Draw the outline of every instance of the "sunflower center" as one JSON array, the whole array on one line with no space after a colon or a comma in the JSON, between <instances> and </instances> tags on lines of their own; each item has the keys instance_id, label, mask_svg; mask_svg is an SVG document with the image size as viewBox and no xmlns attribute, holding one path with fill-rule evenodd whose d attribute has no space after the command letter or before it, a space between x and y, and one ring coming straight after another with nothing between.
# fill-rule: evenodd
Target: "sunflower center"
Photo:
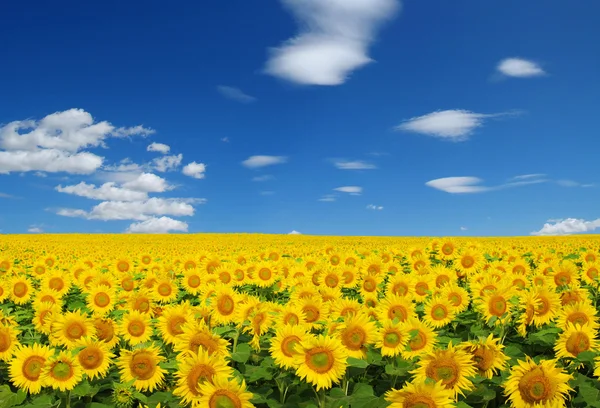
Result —
<instances>
[{"instance_id":1,"label":"sunflower center","mask_svg":"<svg viewBox=\"0 0 600 408\"><path fill-rule=\"evenodd\" d=\"M581 312L573 312L567 317L567 321L568 321L574 324L584 325L589 323L589 318L585 313Z\"/></svg>"},{"instance_id":2,"label":"sunflower center","mask_svg":"<svg viewBox=\"0 0 600 408\"><path fill-rule=\"evenodd\" d=\"M353 273L349 271L345 271L342 275L345 284L348 284L352 282L354 278L354 274Z\"/></svg>"},{"instance_id":3,"label":"sunflower center","mask_svg":"<svg viewBox=\"0 0 600 408\"><path fill-rule=\"evenodd\" d=\"M199 287L201 283L201 280L199 276L197 275L191 275L190 277L189 275L187 282L190 287L195 288Z\"/></svg>"},{"instance_id":4,"label":"sunflower center","mask_svg":"<svg viewBox=\"0 0 600 408\"><path fill-rule=\"evenodd\" d=\"M293 357L294 354L298 354L295 348L298 343L299 345L300 339L298 336L292 336L294 335L286 337L282 340L281 345L281 349L282 353L288 357Z\"/></svg>"},{"instance_id":5,"label":"sunflower center","mask_svg":"<svg viewBox=\"0 0 600 408\"><path fill-rule=\"evenodd\" d=\"M290 313L283 318L285 324L290 325L296 325L299 323L299 319L297 315Z\"/></svg>"},{"instance_id":6,"label":"sunflower center","mask_svg":"<svg viewBox=\"0 0 600 408\"><path fill-rule=\"evenodd\" d=\"M151 261L151 257L146 255L141 258L143 264L144 264L148 265Z\"/></svg>"},{"instance_id":7,"label":"sunflower center","mask_svg":"<svg viewBox=\"0 0 600 408\"><path fill-rule=\"evenodd\" d=\"M127 272L129 269L129 263L126 261L119 261L117 264L117 269L121 272Z\"/></svg>"},{"instance_id":8,"label":"sunflower center","mask_svg":"<svg viewBox=\"0 0 600 408\"><path fill-rule=\"evenodd\" d=\"M454 251L454 246L451 244L446 243L446 244L443 245L441 250L444 255L451 255Z\"/></svg>"},{"instance_id":9,"label":"sunflower center","mask_svg":"<svg viewBox=\"0 0 600 408\"><path fill-rule=\"evenodd\" d=\"M321 374L326 373L333 367L335 360L333 354L330 350L321 347L317 347L310 350L306 353L305 360L306 363L309 368L314 371Z\"/></svg>"},{"instance_id":10,"label":"sunflower center","mask_svg":"<svg viewBox=\"0 0 600 408\"><path fill-rule=\"evenodd\" d=\"M99 307L107 307L110 303L110 296L104 292L100 292L95 295L94 300L95 305Z\"/></svg>"},{"instance_id":11,"label":"sunflower center","mask_svg":"<svg viewBox=\"0 0 600 408\"><path fill-rule=\"evenodd\" d=\"M415 285L415 291L419 296L423 296L427 295L427 291L429 290L429 285L425 282L420 282Z\"/></svg>"},{"instance_id":12,"label":"sunflower center","mask_svg":"<svg viewBox=\"0 0 600 408\"><path fill-rule=\"evenodd\" d=\"M571 280L571 277L569 273L565 272L558 272L558 273L554 275L554 281L557 286L562 286L570 284Z\"/></svg>"},{"instance_id":13,"label":"sunflower center","mask_svg":"<svg viewBox=\"0 0 600 408\"><path fill-rule=\"evenodd\" d=\"M411 338L409 342L409 346L412 351L417 351L423 349L427 344L427 339L426 335L422 331L418 330L417 334Z\"/></svg>"},{"instance_id":14,"label":"sunflower center","mask_svg":"<svg viewBox=\"0 0 600 408\"><path fill-rule=\"evenodd\" d=\"M217 308L220 314L227 316L232 314L235 308L235 303L232 297L228 295L221 295L218 300L217 303Z\"/></svg>"},{"instance_id":15,"label":"sunflower center","mask_svg":"<svg viewBox=\"0 0 600 408\"><path fill-rule=\"evenodd\" d=\"M42 266L36 266L34 270L36 274L41 275L43 275L45 272L45 268Z\"/></svg>"},{"instance_id":16,"label":"sunflower center","mask_svg":"<svg viewBox=\"0 0 600 408\"><path fill-rule=\"evenodd\" d=\"M366 278L363 283L363 289L368 292L372 292L376 290L377 286L375 281L371 278Z\"/></svg>"},{"instance_id":17,"label":"sunflower center","mask_svg":"<svg viewBox=\"0 0 600 408\"><path fill-rule=\"evenodd\" d=\"M546 297L544 296L539 296L540 303L539 304L535 312L537 315L542 316L546 315L550 310L550 303Z\"/></svg>"},{"instance_id":18,"label":"sunflower center","mask_svg":"<svg viewBox=\"0 0 600 408\"><path fill-rule=\"evenodd\" d=\"M131 336L135 337L139 337L143 335L145 331L145 326L144 322L137 320L130 322L127 327L128 332Z\"/></svg>"},{"instance_id":19,"label":"sunflower center","mask_svg":"<svg viewBox=\"0 0 600 408\"><path fill-rule=\"evenodd\" d=\"M366 336L365 332L362 328L358 327L353 327L343 333L342 338L343 343L348 349L356 351L361 349L365 340Z\"/></svg>"},{"instance_id":20,"label":"sunflower center","mask_svg":"<svg viewBox=\"0 0 600 408\"><path fill-rule=\"evenodd\" d=\"M179 335L183 333L182 326L186 323L186 319L182 316L173 316L168 320L168 324L167 326L168 332L172 335Z\"/></svg>"},{"instance_id":21,"label":"sunflower center","mask_svg":"<svg viewBox=\"0 0 600 408\"><path fill-rule=\"evenodd\" d=\"M407 284L403 282L399 282L401 283L397 283L393 286L392 291L393 293L399 296L404 296L408 293L409 289Z\"/></svg>"},{"instance_id":22,"label":"sunflower center","mask_svg":"<svg viewBox=\"0 0 600 408\"><path fill-rule=\"evenodd\" d=\"M325 279L325 282L327 286L331 288L335 288L338 285L339 281L338 277L334 275L327 275Z\"/></svg>"},{"instance_id":23,"label":"sunflower center","mask_svg":"<svg viewBox=\"0 0 600 408\"><path fill-rule=\"evenodd\" d=\"M521 274L522 275L526 273L526 270L524 266L520 265L516 265L513 269L513 273L517 274Z\"/></svg>"},{"instance_id":24,"label":"sunflower center","mask_svg":"<svg viewBox=\"0 0 600 408\"><path fill-rule=\"evenodd\" d=\"M598 278L599 273L598 269L594 267L590 267L587 271L586 273L589 278L593 280L597 278Z\"/></svg>"},{"instance_id":25,"label":"sunflower center","mask_svg":"<svg viewBox=\"0 0 600 408\"><path fill-rule=\"evenodd\" d=\"M437 304L432 307L431 312L431 316L433 319L438 321L446 319L449 313L445 305L439 304Z\"/></svg>"},{"instance_id":26,"label":"sunflower center","mask_svg":"<svg viewBox=\"0 0 600 408\"><path fill-rule=\"evenodd\" d=\"M340 260L339 256L335 255L333 255L330 259L330 263L335 266L336 264L337 266L340 262Z\"/></svg>"},{"instance_id":27,"label":"sunflower center","mask_svg":"<svg viewBox=\"0 0 600 408\"><path fill-rule=\"evenodd\" d=\"M577 357L579 353L589 350L590 346L590 339L585 333L581 332L575 332L567 339L566 344L566 348L569 353L576 357Z\"/></svg>"},{"instance_id":28,"label":"sunflower center","mask_svg":"<svg viewBox=\"0 0 600 408\"><path fill-rule=\"evenodd\" d=\"M28 286L23 282L18 282L14 285L13 289L13 293L15 296L20 298L26 296L28 292Z\"/></svg>"},{"instance_id":29,"label":"sunflower center","mask_svg":"<svg viewBox=\"0 0 600 408\"><path fill-rule=\"evenodd\" d=\"M395 348L396 347L400 344L401 338L398 332L389 332L385 334L383 339L383 343L385 347Z\"/></svg>"},{"instance_id":30,"label":"sunflower center","mask_svg":"<svg viewBox=\"0 0 600 408\"><path fill-rule=\"evenodd\" d=\"M448 283L450 280L449 276L445 275L441 275L436 277L436 286L440 288Z\"/></svg>"},{"instance_id":31,"label":"sunflower center","mask_svg":"<svg viewBox=\"0 0 600 408\"><path fill-rule=\"evenodd\" d=\"M40 356L31 356L25 360L22 366L22 373L25 378L30 381L34 382L38 380L45 362L44 358Z\"/></svg>"},{"instance_id":32,"label":"sunflower center","mask_svg":"<svg viewBox=\"0 0 600 408\"><path fill-rule=\"evenodd\" d=\"M138 380L147 380L151 378L154 374L156 370L156 365L153 357L149 353L145 352L140 352L134 355L131 360L129 365L132 375Z\"/></svg>"},{"instance_id":33,"label":"sunflower center","mask_svg":"<svg viewBox=\"0 0 600 408\"><path fill-rule=\"evenodd\" d=\"M209 401L209 408L241 408L242 404L238 396L230 391L221 389L216 391L211 397Z\"/></svg>"},{"instance_id":34,"label":"sunflower center","mask_svg":"<svg viewBox=\"0 0 600 408\"><path fill-rule=\"evenodd\" d=\"M439 406L431 397L421 394L411 394L405 398L401 408L436 408Z\"/></svg>"},{"instance_id":35,"label":"sunflower center","mask_svg":"<svg viewBox=\"0 0 600 408\"><path fill-rule=\"evenodd\" d=\"M133 309L139 311L143 313L147 313L150 309L150 302L148 298L142 297L143 298L139 298L135 301Z\"/></svg>"},{"instance_id":36,"label":"sunflower center","mask_svg":"<svg viewBox=\"0 0 600 408\"><path fill-rule=\"evenodd\" d=\"M320 312L315 306L309 305L303 308L304 313L305 311L306 317L306 322L308 323L312 323L318 320L320 316Z\"/></svg>"},{"instance_id":37,"label":"sunflower center","mask_svg":"<svg viewBox=\"0 0 600 408\"><path fill-rule=\"evenodd\" d=\"M231 280L231 276L229 272L225 271L219 274L219 278L221 281L222 282L226 284L230 282Z\"/></svg>"},{"instance_id":38,"label":"sunflower center","mask_svg":"<svg viewBox=\"0 0 600 408\"><path fill-rule=\"evenodd\" d=\"M206 350L209 355L211 355L218 350L218 345L215 340L210 337L207 333L202 332L198 332L192 337L189 344L189 349L197 353L201 346L205 350Z\"/></svg>"},{"instance_id":39,"label":"sunflower center","mask_svg":"<svg viewBox=\"0 0 600 408\"><path fill-rule=\"evenodd\" d=\"M88 346L79 352L78 356L78 360L80 364L84 369L89 370L93 370L97 368L102 364L103 360L103 352L98 348L94 346Z\"/></svg>"},{"instance_id":40,"label":"sunflower center","mask_svg":"<svg viewBox=\"0 0 600 408\"><path fill-rule=\"evenodd\" d=\"M158 287L158 293L162 296L166 296L164 297L171 295L172 291L172 288L170 284L166 283L161 283Z\"/></svg>"},{"instance_id":41,"label":"sunflower center","mask_svg":"<svg viewBox=\"0 0 600 408\"><path fill-rule=\"evenodd\" d=\"M482 373L492 368L494 361L495 354L494 351L486 347L478 347L472 352L473 358L478 368Z\"/></svg>"},{"instance_id":42,"label":"sunflower center","mask_svg":"<svg viewBox=\"0 0 600 408\"><path fill-rule=\"evenodd\" d=\"M453 387L458 380L459 376L459 370L455 362L451 359L446 358L442 358L431 362L427 368L426 372L428 377L433 379L437 382L438 381L442 381L443 385L449 388Z\"/></svg>"},{"instance_id":43,"label":"sunflower center","mask_svg":"<svg viewBox=\"0 0 600 408\"><path fill-rule=\"evenodd\" d=\"M391 320L395 320L393 319L397 318L401 321L403 321L407 318L408 314L408 312L404 306L398 305L394 305L388 309L388 318Z\"/></svg>"},{"instance_id":44,"label":"sunflower center","mask_svg":"<svg viewBox=\"0 0 600 408\"><path fill-rule=\"evenodd\" d=\"M110 342L114 336L114 329L110 321L99 320L95 322L96 334L99 340L106 342Z\"/></svg>"},{"instance_id":45,"label":"sunflower center","mask_svg":"<svg viewBox=\"0 0 600 408\"><path fill-rule=\"evenodd\" d=\"M0 331L0 353L6 352L10 347L12 343L10 334L7 329L3 329L5 330Z\"/></svg>"},{"instance_id":46,"label":"sunflower center","mask_svg":"<svg viewBox=\"0 0 600 408\"><path fill-rule=\"evenodd\" d=\"M475 261L473 257L469 255L465 255L461 260L461 263L462 267L467 268L472 268L475 263Z\"/></svg>"},{"instance_id":47,"label":"sunflower center","mask_svg":"<svg viewBox=\"0 0 600 408\"><path fill-rule=\"evenodd\" d=\"M61 361L54 364L51 370L51 376L54 380L61 381L66 381L70 379L73 375L73 369L71 365L67 363Z\"/></svg>"},{"instance_id":48,"label":"sunflower center","mask_svg":"<svg viewBox=\"0 0 600 408\"><path fill-rule=\"evenodd\" d=\"M85 327L80 323L78 322L72 322L67 326L66 333L67 337L70 339L77 339L81 338L86 331Z\"/></svg>"},{"instance_id":49,"label":"sunflower center","mask_svg":"<svg viewBox=\"0 0 600 408\"><path fill-rule=\"evenodd\" d=\"M553 386L540 368L535 368L523 376L519 382L518 388L522 398L526 403L535 404L552 399L554 392Z\"/></svg>"},{"instance_id":50,"label":"sunflower center","mask_svg":"<svg viewBox=\"0 0 600 408\"><path fill-rule=\"evenodd\" d=\"M268 281L270 278L271 280L272 273L270 269L268 268L261 268L258 275L261 280Z\"/></svg>"},{"instance_id":51,"label":"sunflower center","mask_svg":"<svg viewBox=\"0 0 600 408\"><path fill-rule=\"evenodd\" d=\"M127 277L121 281L121 287L126 291L132 291L134 288L134 282L132 278L133 277Z\"/></svg>"},{"instance_id":52,"label":"sunflower center","mask_svg":"<svg viewBox=\"0 0 600 408\"><path fill-rule=\"evenodd\" d=\"M452 292L448 294L448 299L452 304L452 305L456 307L460 305L462 302L462 298L459 294L455 292Z\"/></svg>"},{"instance_id":53,"label":"sunflower center","mask_svg":"<svg viewBox=\"0 0 600 408\"><path fill-rule=\"evenodd\" d=\"M495 316L500 317L504 315L507 309L507 303L504 297L498 295L496 296L492 296L489 301L488 306L489 304L489 313Z\"/></svg>"},{"instance_id":54,"label":"sunflower center","mask_svg":"<svg viewBox=\"0 0 600 408\"><path fill-rule=\"evenodd\" d=\"M207 380L210 380L215 374L214 368L208 365L204 364L196 364L192 369L187 376L186 380L188 387L192 393L196 396L200 395L200 393L198 385L202 383Z\"/></svg>"}]
</instances>

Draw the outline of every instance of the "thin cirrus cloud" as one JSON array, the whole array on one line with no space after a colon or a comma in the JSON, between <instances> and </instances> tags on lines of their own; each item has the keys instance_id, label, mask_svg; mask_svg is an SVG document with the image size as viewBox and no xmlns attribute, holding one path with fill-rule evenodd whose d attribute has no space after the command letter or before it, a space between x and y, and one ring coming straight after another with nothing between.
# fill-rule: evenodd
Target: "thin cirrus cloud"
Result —
<instances>
[{"instance_id":1,"label":"thin cirrus cloud","mask_svg":"<svg viewBox=\"0 0 600 408\"><path fill-rule=\"evenodd\" d=\"M341 160L334 160L334 166L339 169L344 170L366 170L375 169L378 167L375 165L364 161L358 160L353 161Z\"/></svg>"},{"instance_id":2,"label":"thin cirrus cloud","mask_svg":"<svg viewBox=\"0 0 600 408\"><path fill-rule=\"evenodd\" d=\"M518 113L516 112L509 112L493 114L487 114L477 113L466 110L442 110L406 120L395 128L398 131L402 131L422 134L428 136L435 137L444 140L458 142L468 140L469 136L478 128L482 127L487 119Z\"/></svg>"},{"instance_id":3,"label":"thin cirrus cloud","mask_svg":"<svg viewBox=\"0 0 600 408\"><path fill-rule=\"evenodd\" d=\"M498 63L497 67L497 71L501 74L508 77L523 78L542 76L546 75L546 72L536 63L532 61L520 58L506 58Z\"/></svg>"},{"instance_id":4,"label":"thin cirrus cloud","mask_svg":"<svg viewBox=\"0 0 600 408\"><path fill-rule=\"evenodd\" d=\"M270 57L265 66L265 73L296 83L306 85L340 85L346 81L351 72L373 61L368 54L369 47L375 39L375 35L382 24L393 17L400 7L400 2L393 0L281 0L297 19L300 33L288 40L278 47L270 50Z\"/></svg>"},{"instance_id":5,"label":"thin cirrus cloud","mask_svg":"<svg viewBox=\"0 0 600 408\"><path fill-rule=\"evenodd\" d=\"M252 178L252 181L255 182L263 182L270 181L274 179L274 176L270 175L264 175L260 176L257 176Z\"/></svg>"},{"instance_id":6,"label":"thin cirrus cloud","mask_svg":"<svg viewBox=\"0 0 600 408\"><path fill-rule=\"evenodd\" d=\"M250 157L242 162L242 165L248 168L254 169L273 165L282 164L287 162L287 157L283 156L254 155Z\"/></svg>"},{"instance_id":7,"label":"thin cirrus cloud","mask_svg":"<svg viewBox=\"0 0 600 408\"><path fill-rule=\"evenodd\" d=\"M332 194L327 194L318 199L318 201L325 202L335 202L336 200L336 196Z\"/></svg>"},{"instance_id":8,"label":"thin cirrus cloud","mask_svg":"<svg viewBox=\"0 0 600 408\"><path fill-rule=\"evenodd\" d=\"M582 219L568 218L564 219L549 220L540 230L531 232L531 235L567 235L581 233L589 233L594 231L600 227L600 218L590 221Z\"/></svg>"},{"instance_id":9,"label":"thin cirrus cloud","mask_svg":"<svg viewBox=\"0 0 600 408\"><path fill-rule=\"evenodd\" d=\"M507 188L548 182L548 180L542 177L544 175L526 175L524 176L517 176L502 184L494 186L486 186L482 184L483 180L477 177L468 176L460 177L448 177L432 180L425 183L426 186L452 194L466 194L479 193L503 189Z\"/></svg>"},{"instance_id":10,"label":"thin cirrus cloud","mask_svg":"<svg viewBox=\"0 0 600 408\"><path fill-rule=\"evenodd\" d=\"M242 103L251 103L256 101L256 98L245 93L240 89L235 87L227 86L218 86L217 89L220 94L225 97L232 100Z\"/></svg>"},{"instance_id":11,"label":"thin cirrus cloud","mask_svg":"<svg viewBox=\"0 0 600 408\"><path fill-rule=\"evenodd\" d=\"M362 187L358 186L344 186L342 187L334 188L334 191L336 191L350 194L351 195L360 195L363 191Z\"/></svg>"},{"instance_id":12,"label":"thin cirrus cloud","mask_svg":"<svg viewBox=\"0 0 600 408\"><path fill-rule=\"evenodd\" d=\"M385 207L372 204L370 204L365 207L369 210L373 210L380 211L384 209L384 208Z\"/></svg>"}]
</instances>

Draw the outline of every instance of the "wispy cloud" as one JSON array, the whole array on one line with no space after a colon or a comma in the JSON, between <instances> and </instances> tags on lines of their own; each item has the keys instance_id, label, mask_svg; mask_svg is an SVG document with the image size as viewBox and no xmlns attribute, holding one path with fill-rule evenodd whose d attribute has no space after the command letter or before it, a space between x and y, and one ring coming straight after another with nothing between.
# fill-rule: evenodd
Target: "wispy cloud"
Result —
<instances>
[{"instance_id":1,"label":"wispy cloud","mask_svg":"<svg viewBox=\"0 0 600 408\"><path fill-rule=\"evenodd\" d=\"M469 229L467 227L461 226L460 229L462 231L466 231Z\"/></svg>"},{"instance_id":2,"label":"wispy cloud","mask_svg":"<svg viewBox=\"0 0 600 408\"><path fill-rule=\"evenodd\" d=\"M318 199L318 201L325 202L332 202L336 201L336 196L332 194L327 194L329 195L325 195Z\"/></svg>"},{"instance_id":3,"label":"wispy cloud","mask_svg":"<svg viewBox=\"0 0 600 408\"><path fill-rule=\"evenodd\" d=\"M519 186L543 183L549 181L538 176L536 177L527 177L524 179L519 179L515 180L515 177L503 184L495 186L488 186L482 185L483 180L477 177L467 176L462 177L449 177L432 180L425 183L425 185L448 193L457 194L479 193L497 190Z\"/></svg>"},{"instance_id":4,"label":"wispy cloud","mask_svg":"<svg viewBox=\"0 0 600 408\"><path fill-rule=\"evenodd\" d=\"M600 218L592 221L587 221L583 219L567 218L568 219L550 220L538 231L531 232L531 235L567 235L579 233L588 233L600 228Z\"/></svg>"},{"instance_id":5,"label":"wispy cloud","mask_svg":"<svg viewBox=\"0 0 600 408\"><path fill-rule=\"evenodd\" d=\"M255 182L264 182L269 181L274 179L274 176L270 175L264 175L260 176L257 176L252 178L252 181Z\"/></svg>"},{"instance_id":6,"label":"wispy cloud","mask_svg":"<svg viewBox=\"0 0 600 408\"><path fill-rule=\"evenodd\" d=\"M0 192L0 198L9 199L14 199L19 198L13 195L8 194Z\"/></svg>"},{"instance_id":7,"label":"wispy cloud","mask_svg":"<svg viewBox=\"0 0 600 408\"><path fill-rule=\"evenodd\" d=\"M351 195L360 195L363 191L362 187L356 186L344 186L342 187L334 188L334 191L336 191L350 194Z\"/></svg>"},{"instance_id":8,"label":"wispy cloud","mask_svg":"<svg viewBox=\"0 0 600 408\"><path fill-rule=\"evenodd\" d=\"M384 209L384 208L385 207L372 204L370 204L365 207L369 210L375 210L380 211Z\"/></svg>"},{"instance_id":9,"label":"wispy cloud","mask_svg":"<svg viewBox=\"0 0 600 408\"><path fill-rule=\"evenodd\" d=\"M43 233L44 231L43 226L41 225L32 225L28 228L27 232L29 233L36 234Z\"/></svg>"},{"instance_id":10,"label":"wispy cloud","mask_svg":"<svg viewBox=\"0 0 600 408\"><path fill-rule=\"evenodd\" d=\"M378 167L375 165L364 161L358 160L354 161L342 160L334 160L334 166L342 170L368 170L375 169Z\"/></svg>"},{"instance_id":11,"label":"wispy cloud","mask_svg":"<svg viewBox=\"0 0 600 408\"><path fill-rule=\"evenodd\" d=\"M388 19L394 16L400 5L397 0L282 0L283 4L292 12L298 21L300 33L277 48L271 49L271 55L266 65L265 73L300 84L313 85L338 85L344 83L351 72L373 61L368 55L369 46L375 39L376 30Z\"/></svg>"},{"instance_id":12,"label":"wispy cloud","mask_svg":"<svg viewBox=\"0 0 600 408\"><path fill-rule=\"evenodd\" d=\"M254 102L258 99L245 93L241 90L239 88L227 86L218 86L217 89L221 95L227 98L238 102L245 103L249 103Z\"/></svg>"},{"instance_id":13,"label":"wispy cloud","mask_svg":"<svg viewBox=\"0 0 600 408\"><path fill-rule=\"evenodd\" d=\"M545 71L536 63L530 60L519 58L506 58L497 64L497 71L503 75L508 77L525 78L546 75Z\"/></svg>"},{"instance_id":14,"label":"wispy cloud","mask_svg":"<svg viewBox=\"0 0 600 408\"><path fill-rule=\"evenodd\" d=\"M395 130L417 133L450 141L458 142L467 140L474 130L482 126L487 119L519 113L517 111L492 114L487 114L477 113L466 110L443 110L412 118L397 126Z\"/></svg>"},{"instance_id":15,"label":"wispy cloud","mask_svg":"<svg viewBox=\"0 0 600 408\"><path fill-rule=\"evenodd\" d=\"M278 164L282 164L287 162L287 157L283 156L256 155L257 156L252 156L242 162L242 165L248 168L259 168Z\"/></svg>"}]
</instances>

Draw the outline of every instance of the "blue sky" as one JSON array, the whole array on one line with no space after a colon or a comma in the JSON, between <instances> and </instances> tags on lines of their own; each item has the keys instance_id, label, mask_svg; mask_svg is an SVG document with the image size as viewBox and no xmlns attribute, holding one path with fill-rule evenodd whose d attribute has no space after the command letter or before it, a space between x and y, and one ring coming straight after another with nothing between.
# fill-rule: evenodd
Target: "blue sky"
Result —
<instances>
[{"instance_id":1,"label":"blue sky","mask_svg":"<svg viewBox=\"0 0 600 408\"><path fill-rule=\"evenodd\" d=\"M591 0L568 3L557 1L451 2L427 0L276 0L231 2L149 2L12 1L2 6L0 84L0 229L4 233L48 232L246 232L351 235L515 235L596 232L600 229L597 110L600 104L599 2Z\"/></svg>"}]
</instances>

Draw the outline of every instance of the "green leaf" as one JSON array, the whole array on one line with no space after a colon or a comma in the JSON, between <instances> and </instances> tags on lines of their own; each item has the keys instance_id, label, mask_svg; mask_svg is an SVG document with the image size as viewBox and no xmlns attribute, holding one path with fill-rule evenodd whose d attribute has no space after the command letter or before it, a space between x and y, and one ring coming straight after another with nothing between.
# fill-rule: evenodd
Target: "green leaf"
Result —
<instances>
[{"instance_id":1,"label":"green leaf","mask_svg":"<svg viewBox=\"0 0 600 408\"><path fill-rule=\"evenodd\" d=\"M374 396L374 393L373 388L371 385L362 383L357 383L354 387L352 394L353 397L363 397Z\"/></svg>"},{"instance_id":2,"label":"green leaf","mask_svg":"<svg viewBox=\"0 0 600 408\"><path fill-rule=\"evenodd\" d=\"M231 359L234 361L241 363L246 363L248 360L251 354L251 348L249 344L245 343L242 343L237 345L236 352L231 354Z\"/></svg>"},{"instance_id":3,"label":"green leaf","mask_svg":"<svg viewBox=\"0 0 600 408\"><path fill-rule=\"evenodd\" d=\"M0 407L7 408L15 406L21 404L27 398L27 394L20 389L17 393L13 393L8 385L2 385L0 388Z\"/></svg>"},{"instance_id":4,"label":"green leaf","mask_svg":"<svg viewBox=\"0 0 600 408\"><path fill-rule=\"evenodd\" d=\"M51 407L54 405L55 401L54 396L50 395L42 395L31 399L31 401L21 405L21 407L34 408L46 408ZM60 400L57 401L60 403Z\"/></svg>"},{"instance_id":5,"label":"green leaf","mask_svg":"<svg viewBox=\"0 0 600 408\"><path fill-rule=\"evenodd\" d=\"M352 357L348 357L347 362L350 367L365 368L369 365L367 361L360 359L359 359Z\"/></svg>"},{"instance_id":6,"label":"green leaf","mask_svg":"<svg viewBox=\"0 0 600 408\"><path fill-rule=\"evenodd\" d=\"M596 357L596 353L592 351L586 351L579 353L577 356L577 360L578 360L585 363L594 363L594 358Z\"/></svg>"},{"instance_id":7,"label":"green leaf","mask_svg":"<svg viewBox=\"0 0 600 408\"><path fill-rule=\"evenodd\" d=\"M261 366L256 366L247 365L245 368L244 376L247 382L255 382L261 380L271 381L273 377L272 374L263 367Z\"/></svg>"}]
</instances>

